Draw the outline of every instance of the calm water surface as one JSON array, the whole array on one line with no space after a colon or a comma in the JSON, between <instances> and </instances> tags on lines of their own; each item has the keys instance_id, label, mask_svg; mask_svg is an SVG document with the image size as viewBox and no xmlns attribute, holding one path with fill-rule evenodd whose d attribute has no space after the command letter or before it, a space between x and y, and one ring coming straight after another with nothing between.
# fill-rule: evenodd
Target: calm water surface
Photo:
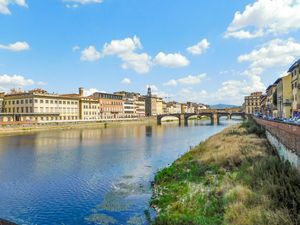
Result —
<instances>
[{"instance_id":1,"label":"calm water surface","mask_svg":"<svg viewBox=\"0 0 300 225\"><path fill-rule=\"evenodd\" d=\"M148 205L151 194L150 182L153 178L156 171L168 165L188 150L190 146L195 146L201 141L218 132L235 122L224 120L220 126L212 126L199 121L190 122L189 126L180 126L176 123L159 126L134 125L103 129L90 129L42 132L20 136L0 137L0 218L8 219L19 224L37 224L41 225L54 224L65 224L70 225L83 224L148 224L145 214L155 215Z\"/></svg>"}]
</instances>

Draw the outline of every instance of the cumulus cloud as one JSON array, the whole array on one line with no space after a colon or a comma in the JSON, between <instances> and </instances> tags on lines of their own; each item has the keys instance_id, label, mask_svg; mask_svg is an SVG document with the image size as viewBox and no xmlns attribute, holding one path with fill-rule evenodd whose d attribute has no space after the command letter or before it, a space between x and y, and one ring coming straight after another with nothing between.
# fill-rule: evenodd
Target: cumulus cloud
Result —
<instances>
[{"instance_id":1,"label":"cumulus cloud","mask_svg":"<svg viewBox=\"0 0 300 225\"><path fill-rule=\"evenodd\" d=\"M95 88L90 88L88 89L84 89L84 96L89 96L95 93L96 92L100 92L105 93L105 91L101 91Z\"/></svg>"},{"instance_id":2,"label":"cumulus cloud","mask_svg":"<svg viewBox=\"0 0 300 225\"><path fill-rule=\"evenodd\" d=\"M238 61L241 62L250 62L252 68L258 67L259 68L267 68L277 66L286 66L292 63L300 56L300 44L293 39L283 40L279 39L275 39L270 41L265 44L260 48L252 51L250 53L239 56Z\"/></svg>"},{"instance_id":3,"label":"cumulus cloud","mask_svg":"<svg viewBox=\"0 0 300 225\"><path fill-rule=\"evenodd\" d=\"M72 47L72 51L75 52L79 50L80 50L80 46L77 45Z\"/></svg>"},{"instance_id":4,"label":"cumulus cloud","mask_svg":"<svg viewBox=\"0 0 300 225\"><path fill-rule=\"evenodd\" d=\"M119 40L113 40L110 42L104 44L101 52L97 51L94 46L90 46L82 51L81 60L84 61L95 61L102 57L111 56L115 56L122 60L122 64L121 65L123 69L131 69L140 74L148 73L153 66L156 65L175 68L178 67L183 67L189 65L188 59L179 53L171 54L166 54L162 52L158 53L156 57L152 61L152 57L146 53L140 53L143 47L140 40L136 35L131 38L127 38Z\"/></svg>"},{"instance_id":5,"label":"cumulus cloud","mask_svg":"<svg viewBox=\"0 0 300 225\"><path fill-rule=\"evenodd\" d=\"M177 99L180 101L184 102L188 101L200 103L204 103L210 101L211 95L205 90L194 90L191 88L184 88L180 90L176 96L176 100Z\"/></svg>"},{"instance_id":6,"label":"cumulus cloud","mask_svg":"<svg viewBox=\"0 0 300 225\"><path fill-rule=\"evenodd\" d=\"M88 61L92 62L97 60L100 59L101 55L100 52L97 51L95 47L96 46L89 46L89 47L84 49L81 53L81 60L84 61Z\"/></svg>"},{"instance_id":7,"label":"cumulus cloud","mask_svg":"<svg viewBox=\"0 0 300 225\"><path fill-rule=\"evenodd\" d=\"M190 63L188 59L184 56L179 53L169 54L167 54L163 52L160 52L155 56L154 61L155 64L167 67L175 68L178 67L184 67L189 65Z\"/></svg>"},{"instance_id":8,"label":"cumulus cloud","mask_svg":"<svg viewBox=\"0 0 300 225\"><path fill-rule=\"evenodd\" d=\"M164 86L177 86L178 84L185 85L193 85L201 83L207 76L207 74L203 73L205 74L193 75L189 75L176 80L174 79L169 80L168 82L164 83Z\"/></svg>"},{"instance_id":9,"label":"cumulus cloud","mask_svg":"<svg viewBox=\"0 0 300 225\"><path fill-rule=\"evenodd\" d=\"M146 53L138 53L135 51L142 49L142 45L139 38L136 36L132 37L134 38L126 38L122 40L113 40L109 43L105 43L103 47L102 54L106 56L107 55L115 55L121 59L123 63L122 64L122 68L125 69L132 69L138 73L142 74L145 73L149 72L152 63L151 62L151 57Z\"/></svg>"},{"instance_id":10,"label":"cumulus cloud","mask_svg":"<svg viewBox=\"0 0 300 225\"><path fill-rule=\"evenodd\" d=\"M10 9L9 11L9 6L10 4L14 4L22 7L28 7L25 0L0 0L0 13L6 15L10 15L11 13Z\"/></svg>"},{"instance_id":11,"label":"cumulus cloud","mask_svg":"<svg viewBox=\"0 0 300 225\"><path fill-rule=\"evenodd\" d=\"M125 78L120 82L123 84L131 84L131 80L129 78Z\"/></svg>"},{"instance_id":12,"label":"cumulus cloud","mask_svg":"<svg viewBox=\"0 0 300 225\"><path fill-rule=\"evenodd\" d=\"M6 91L12 88L21 88L27 86L31 86L35 84L35 82L34 81L30 79L26 79L26 78L20 75L12 75L2 74L4 75L0 75L0 89Z\"/></svg>"},{"instance_id":13,"label":"cumulus cloud","mask_svg":"<svg viewBox=\"0 0 300 225\"><path fill-rule=\"evenodd\" d=\"M208 40L206 39L204 39L202 40L195 45L192 46L187 48L187 51L192 54L195 55L200 55L202 54L209 48L210 44Z\"/></svg>"},{"instance_id":14,"label":"cumulus cloud","mask_svg":"<svg viewBox=\"0 0 300 225\"><path fill-rule=\"evenodd\" d=\"M131 53L121 55L120 58L121 58L123 62L122 67L124 69L132 69L138 73L143 74L149 72L151 65L151 58L148 54L144 53L140 54L131 52Z\"/></svg>"},{"instance_id":15,"label":"cumulus cloud","mask_svg":"<svg viewBox=\"0 0 300 225\"><path fill-rule=\"evenodd\" d=\"M132 37L134 38L126 38L122 40L113 40L109 43L105 43L102 51L104 55L121 55L129 53L142 48L142 45L139 38L136 36Z\"/></svg>"},{"instance_id":16,"label":"cumulus cloud","mask_svg":"<svg viewBox=\"0 0 300 225\"><path fill-rule=\"evenodd\" d=\"M241 103L242 101L241 96L244 96L256 91L265 91L266 88L262 81L261 77L267 69L272 68L279 68L278 77L282 74L282 67L286 67L290 65L297 59L300 57L300 44L293 39L282 40L280 39L274 39L264 44L258 48L251 51L250 53L242 55L238 57L238 62L248 62L249 64L248 68L241 73L242 80L231 80L223 82L216 94L216 98L221 100L224 99L230 99L231 103Z\"/></svg>"},{"instance_id":17,"label":"cumulus cloud","mask_svg":"<svg viewBox=\"0 0 300 225\"><path fill-rule=\"evenodd\" d=\"M11 51L17 52L18 51L22 51L29 50L30 48L29 44L26 42L17 42L10 44L6 45L0 44L0 49Z\"/></svg>"},{"instance_id":18,"label":"cumulus cloud","mask_svg":"<svg viewBox=\"0 0 300 225\"><path fill-rule=\"evenodd\" d=\"M294 30L298 30L300 27L300 0L257 0L256 2L247 5L243 12L237 11L234 16L233 20L230 25L229 25L225 34L225 37L232 37L241 39L261 37L267 34L279 34L288 32Z\"/></svg>"}]
</instances>

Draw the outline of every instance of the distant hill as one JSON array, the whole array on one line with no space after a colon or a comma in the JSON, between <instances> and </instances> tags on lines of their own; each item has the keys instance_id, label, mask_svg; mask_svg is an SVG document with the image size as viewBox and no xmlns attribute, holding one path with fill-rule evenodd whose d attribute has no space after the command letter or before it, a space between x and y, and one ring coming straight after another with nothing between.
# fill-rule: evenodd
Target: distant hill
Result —
<instances>
[{"instance_id":1,"label":"distant hill","mask_svg":"<svg viewBox=\"0 0 300 225\"><path fill-rule=\"evenodd\" d=\"M210 105L210 108L213 109L221 109L232 108L236 108L241 106L234 105L222 104L217 104L215 105Z\"/></svg>"}]
</instances>

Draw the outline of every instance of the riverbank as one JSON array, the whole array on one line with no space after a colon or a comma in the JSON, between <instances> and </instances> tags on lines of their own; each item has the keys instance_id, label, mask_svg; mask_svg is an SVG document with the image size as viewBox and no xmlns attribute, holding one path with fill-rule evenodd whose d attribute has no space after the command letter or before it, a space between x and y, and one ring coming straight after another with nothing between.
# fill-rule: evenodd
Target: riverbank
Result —
<instances>
[{"instance_id":1,"label":"riverbank","mask_svg":"<svg viewBox=\"0 0 300 225\"><path fill-rule=\"evenodd\" d=\"M27 125L5 126L1 126L0 129L0 136L19 135L35 132L54 130L65 130L74 129L93 128L97 129L98 128L103 128L121 126L129 125L142 124L152 124L156 123L156 119L151 117L141 119L137 120L117 121L111 121L99 122L95 121L91 122L77 122L55 123L48 123L32 125L28 124Z\"/></svg>"},{"instance_id":2,"label":"riverbank","mask_svg":"<svg viewBox=\"0 0 300 225\"><path fill-rule=\"evenodd\" d=\"M154 187L154 194L151 204L156 210L158 214L153 224L158 225L162 224L169 225L181 224L191 225L195 224L208 225L228 224L245 225L253 225L300 224L300 176L297 170L288 163L281 160L269 144L264 135L264 130L252 120L227 129L222 132L210 138L193 149L176 161L169 167L158 172L155 178Z\"/></svg>"}]
</instances>

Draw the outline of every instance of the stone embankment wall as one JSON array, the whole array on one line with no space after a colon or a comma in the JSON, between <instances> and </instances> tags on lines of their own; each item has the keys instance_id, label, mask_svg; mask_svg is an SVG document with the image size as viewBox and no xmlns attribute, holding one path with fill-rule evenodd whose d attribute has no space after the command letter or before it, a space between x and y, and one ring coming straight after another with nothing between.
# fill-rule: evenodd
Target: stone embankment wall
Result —
<instances>
[{"instance_id":1,"label":"stone embankment wall","mask_svg":"<svg viewBox=\"0 0 300 225\"><path fill-rule=\"evenodd\" d=\"M264 126L267 132L266 133L267 137L270 142L277 150L279 154L283 157L288 160L297 167L299 168L300 166L300 126L298 125L289 124L275 121L270 121L262 119L256 118L254 118L258 124Z\"/></svg>"}]
</instances>

